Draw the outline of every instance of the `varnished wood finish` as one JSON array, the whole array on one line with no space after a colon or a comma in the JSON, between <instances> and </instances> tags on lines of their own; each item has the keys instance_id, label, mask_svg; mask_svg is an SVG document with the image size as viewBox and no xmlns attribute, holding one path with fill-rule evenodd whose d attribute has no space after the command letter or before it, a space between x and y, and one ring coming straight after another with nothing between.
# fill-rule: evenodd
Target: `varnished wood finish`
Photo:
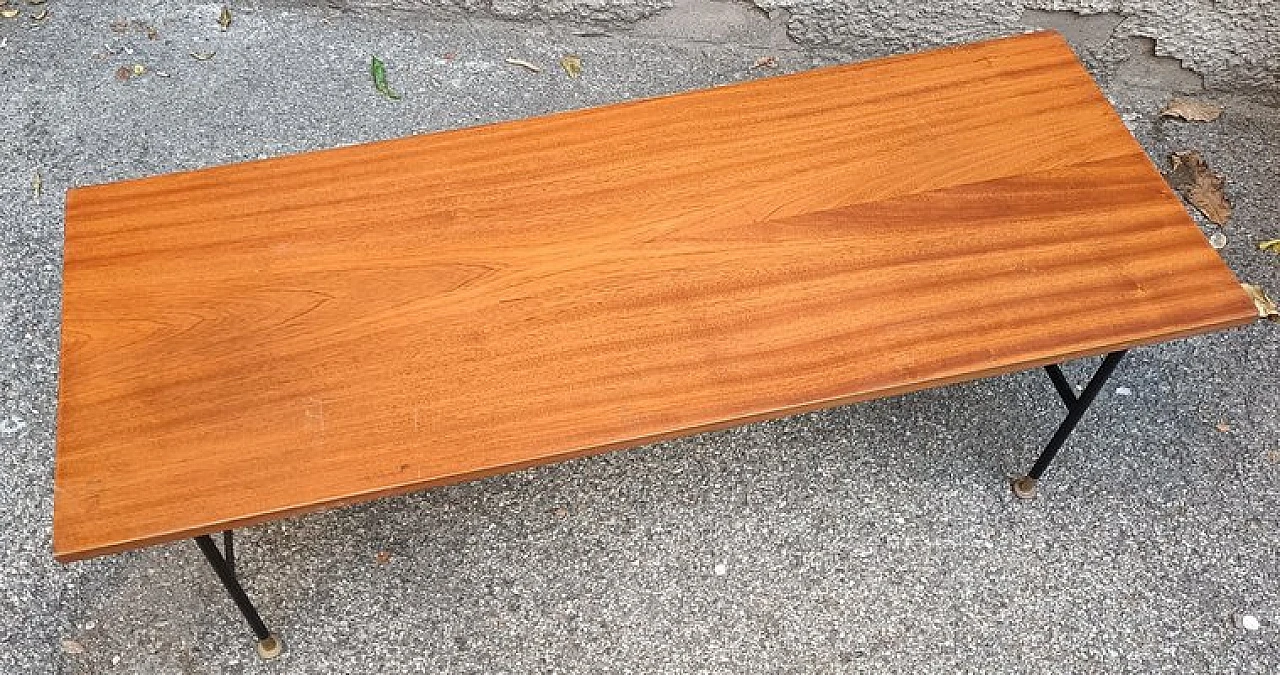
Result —
<instances>
[{"instance_id":1,"label":"varnished wood finish","mask_svg":"<svg viewBox=\"0 0 1280 675\"><path fill-rule=\"evenodd\" d=\"M1248 322L1255 309L1061 39L1039 34L553 116L76 190L68 196L63 341L53 544L59 560L72 560L660 439L995 374Z\"/></svg>"}]
</instances>

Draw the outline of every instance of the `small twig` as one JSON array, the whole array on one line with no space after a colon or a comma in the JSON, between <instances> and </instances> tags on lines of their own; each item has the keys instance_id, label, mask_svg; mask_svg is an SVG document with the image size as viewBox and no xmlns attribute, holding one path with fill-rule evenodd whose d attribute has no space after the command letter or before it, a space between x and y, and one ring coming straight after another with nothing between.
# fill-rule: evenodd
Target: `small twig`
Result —
<instances>
[{"instance_id":1,"label":"small twig","mask_svg":"<svg viewBox=\"0 0 1280 675\"><path fill-rule=\"evenodd\" d=\"M505 61L508 64L519 66L539 74L542 70L539 66L524 60L511 58L506 58Z\"/></svg>"}]
</instances>

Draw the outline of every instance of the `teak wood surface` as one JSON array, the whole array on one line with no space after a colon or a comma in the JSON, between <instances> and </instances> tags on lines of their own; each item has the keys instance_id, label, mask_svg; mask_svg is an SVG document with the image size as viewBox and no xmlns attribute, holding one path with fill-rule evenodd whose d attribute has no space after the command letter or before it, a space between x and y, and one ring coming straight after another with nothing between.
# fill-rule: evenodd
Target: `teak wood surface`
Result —
<instances>
[{"instance_id":1,"label":"teak wood surface","mask_svg":"<svg viewBox=\"0 0 1280 675\"><path fill-rule=\"evenodd\" d=\"M73 190L67 204L61 394L57 432L54 553L68 561L726 426L926 388L1241 324L1256 317L1254 307L1059 35L1042 33L550 116Z\"/></svg>"}]
</instances>

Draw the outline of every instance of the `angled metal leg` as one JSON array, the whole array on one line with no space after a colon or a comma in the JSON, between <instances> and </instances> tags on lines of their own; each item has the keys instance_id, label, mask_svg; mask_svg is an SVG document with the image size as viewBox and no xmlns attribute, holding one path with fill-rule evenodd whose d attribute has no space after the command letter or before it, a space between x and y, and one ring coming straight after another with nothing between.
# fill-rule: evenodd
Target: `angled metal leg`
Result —
<instances>
[{"instance_id":1,"label":"angled metal leg","mask_svg":"<svg viewBox=\"0 0 1280 675\"><path fill-rule=\"evenodd\" d=\"M197 544L255 635L255 648L262 659L273 659L281 653L283 645L279 638L269 631L239 582L234 569L234 551L231 531L224 531L223 536L225 553L220 552L210 536L202 535L195 538Z\"/></svg>"},{"instance_id":2,"label":"angled metal leg","mask_svg":"<svg viewBox=\"0 0 1280 675\"><path fill-rule=\"evenodd\" d=\"M1046 366L1046 370L1055 387L1068 409L1068 415L1058 428L1027 475L1014 480L1012 485L1015 495L1024 499L1035 498L1038 481L1096 397L1125 354L1125 349L1107 354L1103 361L1082 392L1077 396L1057 365Z\"/></svg>"}]
</instances>

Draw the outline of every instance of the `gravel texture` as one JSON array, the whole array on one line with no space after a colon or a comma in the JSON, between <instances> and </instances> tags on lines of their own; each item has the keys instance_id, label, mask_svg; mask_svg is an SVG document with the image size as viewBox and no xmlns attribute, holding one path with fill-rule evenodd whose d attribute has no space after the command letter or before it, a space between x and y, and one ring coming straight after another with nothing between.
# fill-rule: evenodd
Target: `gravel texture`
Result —
<instances>
[{"instance_id":1,"label":"gravel texture","mask_svg":"<svg viewBox=\"0 0 1280 675\"><path fill-rule=\"evenodd\" d=\"M775 19L745 20L716 35L722 24L654 23L611 37L579 37L569 25L342 11L327 7L237 6L230 31L217 30L218 4L124 0L111 6L48 0L49 18L0 20L0 507L0 673L445 672L955 672L1276 672L1280 667L1280 388L1276 372L1276 326L1265 324L1135 351L1053 468L1037 502L1015 503L1004 478L1025 469L1063 411L1045 377L1030 372L736 429L247 529L238 540L243 578L266 618L288 643L284 656L268 665L255 659L244 627L193 544L184 541L62 567L49 555L63 202L68 187L568 109L772 74L749 66L760 56L775 55L783 72L859 55L810 50L777 38ZM1107 93L1160 165L1171 150L1198 149L1227 179L1236 212L1222 254L1241 277L1280 291L1280 258L1256 249L1257 240L1280 237L1280 114L1255 98L1215 93L1227 112L1209 125L1157 120L1156 113L1180 83L1154 68L1099 68ZM368 55L379 54L402 101L380 99L368 82ZM584 75L571 81L555 65L566 52L582 55ZM545 65L540 75L502 63L509 56ZM120 82L115 71L137 63L146 73Z\"/></svg>"}]
</instances>

